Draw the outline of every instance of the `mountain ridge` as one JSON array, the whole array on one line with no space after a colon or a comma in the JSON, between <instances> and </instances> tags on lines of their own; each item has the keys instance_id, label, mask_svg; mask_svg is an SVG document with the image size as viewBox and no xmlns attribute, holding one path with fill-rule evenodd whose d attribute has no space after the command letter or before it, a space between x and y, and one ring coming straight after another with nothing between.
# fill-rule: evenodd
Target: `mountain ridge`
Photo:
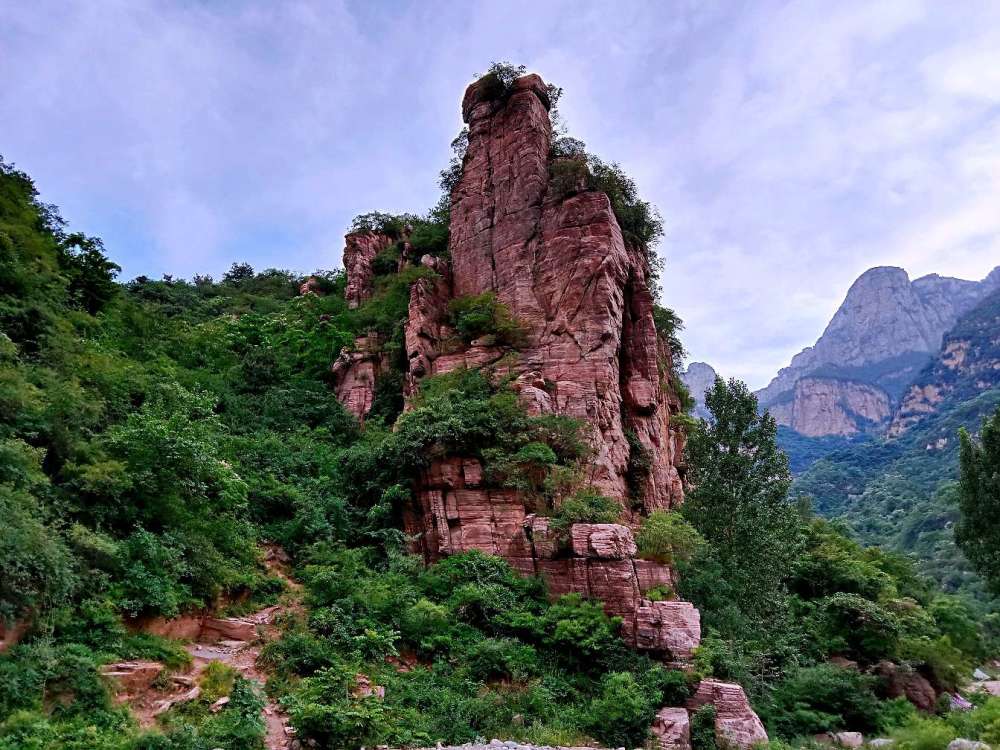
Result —
<instances>
[{"instance_id":1,"label":"mountain ridge","mask_svg":"<svg viewBox=\"0 0 1000 750\"><path fill-rule=\"evenodd\" d=\"M771 410L779 423L807 436L848 435L885 428L906 387L933 357L947 331L967 312L1000 284L1000 265L978 282L929 273L911 281L906 270L893 266L876 266L864 272L853 282L843 301L815 344L802 350L763 388L756 392L762 408Z\"/></svg>"}]
</instances>

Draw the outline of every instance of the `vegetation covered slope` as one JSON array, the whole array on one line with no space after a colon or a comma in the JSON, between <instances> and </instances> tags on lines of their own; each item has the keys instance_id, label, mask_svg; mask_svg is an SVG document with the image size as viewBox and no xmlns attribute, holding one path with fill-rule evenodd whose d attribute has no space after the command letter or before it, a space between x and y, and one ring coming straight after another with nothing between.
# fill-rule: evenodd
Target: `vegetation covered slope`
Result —
<instances>
[{"instance_id":1,"label":"vegetation covered slope","mask_svg":"<svg viewBox=\"0 0 1000 750\"><path fill-rule=\"evenodd\" d=\"M905 430L898 437L876 439L833 452L815 463L795 481L794 491L811 496L819 514L842 521L863 544L877 544L916 556L921 570L934 577L946 590L967 592L984 600L984 587L955 546L952 528L957 518L956 487L959 448L958 433L961 428L975 432L1000 403L1000 389L992 363L1000 361L996 332L1000 316L1000 294L994 293L960 319L945 338L941 353L916 379L911 392L929 392L935 400L922 412L914 408ZM962 362L956 366L954 351L962 352ZM919 409L923 401L912 399Z\"/></svg>"},{"instance_id":2,"label":"vegetation covered slope","mask_svg":"<svg viewBox=\"0 0 1000 750\"><path fill-rule=\"evenodd\" d=\"M659 706L680 704L701 676L743 681L775 738L790 739L829 729L887 730L913 713L874 675L877 663L888 659L948 690L989 647L983 630L960 600L944 596L895 555L861 547L786 499L787 470L774 445L775 431L741 383L717 383L709 403L716 422L693 425L691 460L702 488L686 511L653 514L637 532L640 554L680 568L680 594L700 606L706 637L689 674L623 648L618 623L599 604L568 596L551 602L538 580L519 578L502 560L469 553L427 567L407 554L398 519L417 472L435 456L457 452L481 458L491 481L531 494L559 528L580 521L611 521L618 509L595 492L565 492L564 482L586 459L585 444L573 419L528 416L503 380L470 371L425 381L411 411L401 415L399 338L412 282L432 271L382 263L371 300L349 311L341 274L315 273L316 294L298 295L299 277L237 264L221 279L113 281L116 269L97 240L69 233L53 208L39 203L29 177L5 165L0 170L0 557L0 618L30 627L22 641L0 656L0 748L243 749L261 746L260 697L252 684L236 680L229 704L218 713L170 711L157 731L141 732L98 673L101 664L124 658L153 658L180 669L186 657L177 643L134 633L136 618L175 614L241 597L267 603L280 586L261 565L260 542L279 542L290 552L305 590L305 609L283 622L283 637L264 648L260 665L272 674L266 689L284 705L300 735L330 749L380 744L423 745L493 735L547 742L640 746ZM382 333L393 368L378 383L376 404L363 432L332 396L328 365L342 347L373 328ZM651 215L621 171L593 164L597 188L611 190L637 238ZM508 320L489 299L452 310L471 335ZM441 213L418 220L428 249L447 246L447 223ZM657 317L662 336L676 334L680 321L666 310ZM363 216L361 224L392 229L401 217ZM360 675L386 688L384 697L358 690ZM831 666L832 654L857 660L858 671ZM698 750L711 747L711 732L697 734ZM768 460L734 460L731 451Z\"/></svg>"}]
</instances>

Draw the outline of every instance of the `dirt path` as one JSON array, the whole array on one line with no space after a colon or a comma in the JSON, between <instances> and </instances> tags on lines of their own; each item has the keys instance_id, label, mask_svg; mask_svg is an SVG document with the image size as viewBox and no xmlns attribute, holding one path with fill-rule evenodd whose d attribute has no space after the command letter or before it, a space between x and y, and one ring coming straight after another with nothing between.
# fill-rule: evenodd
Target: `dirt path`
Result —
<instances>
[{"instance_id":1,"label":"dirt path","mask_svg":"<svg viewBox=\"0 0 1000 750\"><path fill-rule=\"evenodd\" d=\"M205 617L199 636L185 647L192 658L192 668L184 674L166 675L162 665L155 662L124 662L107 666L105 674L117 679L121 687L119 701L129 704L141 727L148 728L156 726L156 718L177 704L199 698L198 680L210 662L218 661L232 668L245 678L256 683L262 692L267 676L255 665L264 645L280 636L276 621L284 613L301 611L301 585L290 578L286 554L278 547L268 547L265 562L269 572L282 578L287 587L280 603L244 617L220 619ZM294 743L294 730L289 726L287 717L273 701L265 696L264 716L266 725L265 746L268 750L288 750ZM226 698L213 706L213 710L220 710Z\"/></svg>"}]
</instances>

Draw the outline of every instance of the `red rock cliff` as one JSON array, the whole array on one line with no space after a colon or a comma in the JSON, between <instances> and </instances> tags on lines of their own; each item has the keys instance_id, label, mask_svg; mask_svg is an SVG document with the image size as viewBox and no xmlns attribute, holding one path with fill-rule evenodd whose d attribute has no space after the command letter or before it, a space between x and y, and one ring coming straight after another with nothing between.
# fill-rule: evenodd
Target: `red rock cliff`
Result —
<instances>
[{"instance_id":1,"label":"red rock cliff","mask_svg":"<svg viewBox=\"0 0 1000 750\"><path fill-rule=\"evenodd\" d=\"M461 177L451 196L450 261L425 256L420 262L437 273L412 285L405 337L408 366L406 396L412 396L423 378L460 368L492 367L515 377L513 385L529 413L557 413L581 419L589 426L593 456L587 481L622 504L624 523L637 520L630 509L637 506L640 514L677 505L684 499L680 472L683 435L670 421L681 405L665 380L671 366L669 349L656 334L646 252L626 243L606 194L589 190L566 196L549 191L550 128L547 88L536 74L519 78L506 100L490 99L479 83L469 86L463 102L463 116L469 127L469 143ZM435 461L417 481L414 504L404 512L405 529L427 561L470 549L505 557L520 573L544 577L552 595L575 592L603 601L608 613L623 618L622 636L635 647L674 663L686 661L700 641L700 617L691 603L646 596L652 590L672 590L673 574L665 565L637 559L632 529L622 524L574 524L565 539L549 532L548 519L531 515L516 491L486 485L480 463L471 457L453 456ZM492 291L525 328L525 342L512 352L486 339L460 345L449 326L448 305L453 298ZM378 363L358 352L343 354L337 365L338 396L361 418L367 411ZM759 721L744 699L731 701L719 735L745 748L760 738ZM361 299L371 284L369 244L354 250L347 266L349 299ZM660 720L660 745L682 747L687 726L679 723L683 707ZM635 498L630 496L628 466L637 442L650 467ZM699 699L716 702L706 687Z\"/></svg>"},{"instance_id":2,"label":"red rock cliff","mask_svg":"<svg viewBox=\"0 0 1000 750\"><path fill-rule=\"evenodd\" d=\"M485 99L479 83L468 87L463 103L463 116L469 126L469 143L462 176L451 196L450 288L424 281L415 289L407 338L413 377L438 374L462 365L479 366L500 356L480 346L442 356L438 342L447 298L493 291L525 327L528 338L512 368L518 375L515 385L531 413L553 412L583 419L591 424L594 452L589 481L604 493L625 503L630 446L625 431L631 429L650 457L650 469L640 493L646 510L671 507L683 498L679 472L681 437L670 429L670 410L680 407L661 377L670 355L658 341L653 322L648 262L644 250L626 245L606 194L590 191L565 198L548 194L550 134L547 88L537 75L518 78L507 101Z\"/></svg>"}]
</instances>

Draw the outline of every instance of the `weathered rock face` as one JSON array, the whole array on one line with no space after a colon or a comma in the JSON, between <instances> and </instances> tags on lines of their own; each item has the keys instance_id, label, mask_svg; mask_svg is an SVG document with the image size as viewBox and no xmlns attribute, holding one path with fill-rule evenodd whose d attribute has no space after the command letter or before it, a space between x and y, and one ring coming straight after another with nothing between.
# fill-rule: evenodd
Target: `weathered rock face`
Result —
<instances>
[{"instance_id":1,"label":"weathered rock face","mask_svg":"<svg viewBox=\"0 0 1000 750\"><path fill-rule=\"evenodd\" d=\"M392 244L393 240L388 235L372 232L361 232L346 235L343 253L343 260L347 276L347 283L345 295L349 308L355 308L371 296L373 276L372 263L377 253Z\"/></svg>"},{"instance_id":2,"label":"weathered rock face","mask_svg":"<svg viewBox=\"0 0 1000 750\"><path fill-rule=\"evenodd\" d=\"M757 392L761 407L774 413L788 409L781 405L794 397L796 384L803 378L814 377L867 383L886 392L891 400L898 400L906 387L939 349L944 334L953 327L958 319L1000 286L1000 272L996 269L980 282L929 275L911 281L903 268L879 267L868 270L855 281L842 304L815 345L797 354L788 367L782 369L767 387ZM835 420L830 426L838 430L843 424ZM817 433L812 434L847 434L842 432Z\"/></svg>"},{"instance_id":3,"label":"weathered rock face","mask_svg":"<svg viewBox=\"0 0 1000 750\"><path fill-rule=\"evenodd\" d=\"M744 750L755 745L768 742L768 737L762 723L750 706L742 687L738 685L711 680L703 680L687 704L688 710L694 710L706 704L713 704L716 710L716 736L727 744Z\"/></svg>"},{"instance_id":4,"label":"weathered rock face","mask_svg":"<svg viewBox=\"0 0 1000 750\"><path fill-rule=\"evenodd\" d=\"M352 350L345 348L331 366L334 391L338 399L361 423L370 410L374 401L376 380L386 367L386 358L377 336L358 337Z\"/></svg>"},{"instance_id":5,"label":"weathered rock face","mask_svg":"<svg viewBox=\"0 0 1000 750\"><path fill-rule=\"evenodd\" d=\"M955 327L945 335L941 348L932 362L916 379L905 393L889 428L889 434L895 436L901 434L928 415L937 411L946 400L965 400L1000 385L1000 291L995 291L983 299L977 306L961 317Z\"/></svg>"},{"instance_id":6,"label":"weathered rock face","mask_svg":"<svg viewBox=\"0 0 1000 750\"><path fill-rule=\"evenodd\" d=\"M891 403L888 394L881 388L856 381L817 377L806 377L797 381L790 399L777 402L768 407L778 424L785 425L806 436L843 435L852 435L884 424L891 414Z\"/></svg>"},{"instance_id":7,"label":"weathered rock face","mask_svg":"<svg viewBox=\"0 0 1000 750\"><path fill-rule=\"evenodd\" d=\"M931 712L936 708L938 696L937 692L928 680L918 672L905 668L888 661L882 661L875 667L875 673L882 679L886 697L891 698L904 697L920 710L926 712Z\"/></svg>"},{"instance_id":8,"label":"weathered rock face","mask_svg":"<svg viewBox=\"0 0 1000 750\"><path fill-rule=\"evenodd\" d=\"M523 575L538 575L546 581L551 596L573 593L602 601L608 614L622 618L622 636L637 648L660 656L672 662L686 662L700 642L700 615L688 601L649 601L644 595L654 589L672 591L674 579L669 568L658 563L635 558L636 546L631 528L618 524L573 524L563 536L550 529L548 518L529 513L516 491L483 487L481 464L475 459L457 457L435 461L421 478L417 507L404 512L404 530L416 539L417 549L431 562L445 555L474 550L503 557Z\"/></svg>"},{"instance_id":9,"label":"weathered rock face","mask_svg":"<svg viewBox=\"0 0 1000 750\"><path fill-rule=\"evenodd\" d=\"M683 708L666 707L660 710L655 716L651 731L660 750L690 750L690 721L688 711Z\"/></svg>"},{"instance_id":10,"label":"weathered rock face","mask_svg":"<svg viewBox=\"0 0 1000 750\"><path fill-rule=\"evenodd\" d=\"M550 130L546 87L536 75L519 78L507 102L486 99L476 83L468 89L462 111L469 128L469 145L462 176L451 196L450 297L493 292L524 326L528 338L510 369L518 376L515 385L532 413L558 413L587 420L593 428L594 455L589 481L604 493L624 501L628 493L626 477L630 448L624 432L631 429L652 460L641 492L647 509L668 507L680 501L683 492L676 465L680 463L680 436L670 431L669 414L680 406L663 387L661 373L669 354L658 344L652 316L653 301L648 285L648 263L643 250L627 246L606 195L589 191L566 198L548 195ZM446 290L428 282L417 285L407 335L412 373L439 374L459 366L477 366L500 358L498 350L472 348L447 354L439 348Z\"/></svg>"},{"instance_id":11,"label":"weathered rock face","mask_svg":"<svg viewBox=\"0 0 1000 750\"><path fill-rule=\"evenodd\" d=\"M580 419L588 426L592 453L585 482L621 503L623 524L576 524L559 533L514 490L489 485L476 458L451 456L433 461L416 482L414 503L403 512L404 529L427 562L470 549L504 557L520 574L542 576L552 597L572 592L602 601L608 614L622 619L621 636L633 646L676 665L687 661L700 641L700 615L690 602L657 600L674 592L672 571L659 563L637 559L632 528L637 513L673 507L682 501L683 432L670 423L681 404L666 382L672 355L655 330L646 251L626 243L606 194L595 192L558 193L549 190L550 129L547 88L537 75L519 78L506 100L491 99L479 83L468 87L462 113L469 126L469 143L461 178L451 194L450 261L424 256L418 263L436 272L412 284L405 334L407 365L405 397L413 397L422 379L464 368L483 368L508 378L529 414L558 414ZM506 305L525 332L516 349L496 345L490 337L463 344L450 326L449 302L455 298L489 292ZM357 415L368 411L378 364L349 352L334 366L338 397ZM348 265L349 291L359 300L370 287L374 240L367 240ZM736 726L750 711L741 690L742 712L730 707L720 712L727 736L752 736L761 723ZM663 736L684 737L680 713L659 717ZM640 451L649 471L629 476L631 452ZM732 696L721 689L705 699L732 703Z\"/></svg>"}]
</instances>

